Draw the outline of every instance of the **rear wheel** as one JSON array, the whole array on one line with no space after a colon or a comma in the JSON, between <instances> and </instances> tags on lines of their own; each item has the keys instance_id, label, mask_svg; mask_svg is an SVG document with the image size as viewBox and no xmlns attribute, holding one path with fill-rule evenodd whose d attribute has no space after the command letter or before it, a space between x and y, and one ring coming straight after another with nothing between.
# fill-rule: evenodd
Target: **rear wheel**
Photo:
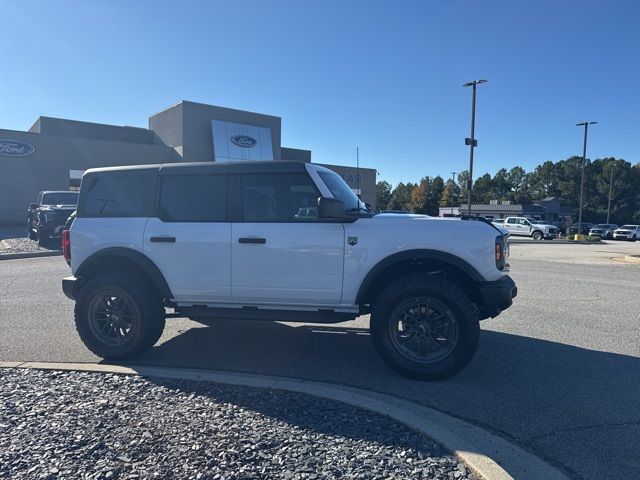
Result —
<instances>
[{"instance_id":1,"label":"rear wheel","mask_svg":"<svg viewBox=\"0 0 640 480\"><path fill-rule=\"evenodd\" d=\"M38 226L37 231L37 241L39 246L45 248L49 248L51 245L51 239L49 235L45 230Z\"/></svg>"},{"instance_id":2,"label":"rear wheel","mask_svg":"<svg viewBox=\"0 0 640 480\"><path fill-rule=\"evenodd\" d=\"M456 373L466 366L474 355L479 339L479 316L477 308L457 286L439 277L431 275L414 275L398 280L385 289L373 306L371 318L371 329L372 339L377 350L385 362L398 372L408 377L427 380L435 380L448 377Z\"/></svg>"},{"instance_id":3,"label":"rear wheel","mask_svg":"<svg viewBox=\"0 0 640 480\"><path fill-rule=\"evenodd\" d=\"M77 330L81 339L88 349L98 356L109 360L121 360L131 358L152 347L161 336L165 323L165 313L161 297L145 279L137 275L126 272L113 272L97 276L91 280L80 290L75 307L75 321Z\"/></svg>"}]
</instances>

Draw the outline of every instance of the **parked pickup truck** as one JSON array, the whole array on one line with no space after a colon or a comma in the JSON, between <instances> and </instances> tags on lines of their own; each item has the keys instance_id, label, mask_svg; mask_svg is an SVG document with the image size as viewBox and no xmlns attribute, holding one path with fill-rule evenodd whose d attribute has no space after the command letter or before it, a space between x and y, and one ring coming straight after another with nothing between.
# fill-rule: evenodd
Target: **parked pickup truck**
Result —
<instances>
[{"instance_id":1,"label":"parked pickup truck","mask_svg":"<svg viewBox=\"0 0 640 480\"><path fill-rule=\"evenodd\" d=\"M78 192L68 191L45 191L38 193L37 202L29 204L27 215L27 232L30 239L37 240L40 246L49 247L53 239L60 238L62 230L68 218L75 209L78 201Z\"/></svg>"},{"instance_id":2,"label":"parked pickup truck","mask_svg":"<svg viewBox=\"0 0 640 480\"><path fill-rule=\"evenodd\" d=\"M496 225L504 228L508 231L510 235L517 236L525 236L532 237L534 240L549 239L557 238L559 234L559 229L553 225L545 223L540 223L535 219L523 217L506 217L503 222L492 222Z\"/></svg>"}]
</instances>

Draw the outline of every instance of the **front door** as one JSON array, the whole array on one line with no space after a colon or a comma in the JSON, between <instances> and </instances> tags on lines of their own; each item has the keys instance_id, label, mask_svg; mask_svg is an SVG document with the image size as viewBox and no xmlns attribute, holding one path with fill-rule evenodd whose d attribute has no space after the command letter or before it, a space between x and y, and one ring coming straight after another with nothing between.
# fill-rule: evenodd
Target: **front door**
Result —
<instances>
[{"instance_id":1,"label":"front door","mask_svg":"<svg viewBox=\"0 0 640 480\"><path fill-rule=\"evenodd\" d=\"M160 193L158 203L158 218L148 218L144 234L144 252L158 267L163 274L176 300L195 302L218 302L231 300L231 223L227 221L227 199L228 179L226 175L199 175L167 174L161 176Z\"/></svg>"},{"instance_id":2,"label":"front door","mask_svg":"<svg viewBox=\"0 0 640 480\"><path fill-rule=\"evenodd\" d=\"M234 302L282 305L320 305L335 306L341 302L344 250L344 229L341 223L323 221L317 218L317 201L320 194L306 172L251 175L242 175L239 182L243 221L232 224L232 295Z\"/></svg>"}]
</instances>

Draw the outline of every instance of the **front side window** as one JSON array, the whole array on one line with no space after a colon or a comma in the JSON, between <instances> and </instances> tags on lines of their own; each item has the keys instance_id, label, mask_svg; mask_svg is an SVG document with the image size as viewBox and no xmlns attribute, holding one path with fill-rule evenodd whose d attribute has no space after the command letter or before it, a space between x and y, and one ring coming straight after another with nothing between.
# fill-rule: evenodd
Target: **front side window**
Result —
<instances>
[{"instance_id":1,"label":"front side window","mask_svg":"<svg viewBox=\"0 0 640 480\"><path fill-rule=\"evenodd\" d=\"M261 175L242 175L242 184L243 217L245 222L301 222L318 220L317 205L320 194L307 174L263 174Z\"/></svg>"},{"instance_id":2,"label":"front side window","mask_svg":"<svg viewBox=\"0 0 640 480\"><path fill-rule=\"evenodd\" d=\"M162 179L158 211L158 215L161 220L168 222L221 222L226 221L227 203L227 175L166 175Z\"/></svg>"},{"instance_id":3,"label":"front side window","mask_svg":"<svg viewBox=\"0 0 640 480\"><path fill-rule=\"evenodd\" d=\"M144 216L145 178L141 175L102 175L91 178L89 183L82 211L82 216L101 217L127 217Z\"/></svg>"},{"instance_id":4,"label":"front side window","mask_svg":"<svg viewBox=\"0 0 640 480\"><path fill-rule=\"evenodd\" d=\"M366 212L367 208L365 205L358 197L355 193L339 175L333 172L319 171L318 173L320 177L330 191L334 198L343 202L347 210L358 211L362 210Z\"/></svg>"}]
</instances>

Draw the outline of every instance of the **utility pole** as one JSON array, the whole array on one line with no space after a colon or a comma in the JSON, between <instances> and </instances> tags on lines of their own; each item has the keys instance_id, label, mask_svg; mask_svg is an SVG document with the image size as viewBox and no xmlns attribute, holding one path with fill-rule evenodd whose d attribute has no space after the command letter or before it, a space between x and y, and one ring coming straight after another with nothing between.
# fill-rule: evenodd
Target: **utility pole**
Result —
<instances>
[{"instance_id":1,"label":"utility pole","mask_svg":"<svg viewBox=\"0 0 640 480\"><path fill-rule=\"evenodd\" d=\"M474 149L477 145L477 141L475 138L475 121L476 95L477 85L488 82L486 80L482 79L470 82L463 85L465 87L472 87L472 101L471 124L471 137L465 139L465 145L470 145L469 177L467 181L468 199L468 215L471 216L471 203L473 180L473 165Z\"/></svg>"},{"instance_id":2,"label":"utility pole","mask_svg":"<svg viewBox=\"0 0 640 480\"><path fill-rule=\"evenodd\" d=\"M576 124L576 126L584 126L584 132L583 153L581 173L580 199L579 202L579 212L578 225L577 229L576 236L577 237L581 235L582 223L583 199L584 187L584 178L586 159L587 140L588 132L588 126L590 125L597 124L597 122L592 122L586 121L581 123Z\"/></svg>"},{"instance_id":3,"label":"utility pole","mask_svg":"<svg viewBox=\"0 0 640 480\"><path fill-rule=\"evenodd\" d=\"M615 160L612 160L611 170L610 175L610 179L609 192L608 201L607 218L606 223L609 224L610 220L610 210L612 193L613 175L614 170L615 166Z\"/></svg>"},{"instance_id":4,"label":"utility pole","mask_svg":"<svg viewBox=\"0 0 640 480\"><path fill-rule=\"evenodd\" d=\"M453 216L453 211L454 209L453 204L453 200L455 189L455 175L458 173L456 172L451 172L452 174L452 185L450 198L451 208L451 213Z\"/></svg>"}]
</instances>

